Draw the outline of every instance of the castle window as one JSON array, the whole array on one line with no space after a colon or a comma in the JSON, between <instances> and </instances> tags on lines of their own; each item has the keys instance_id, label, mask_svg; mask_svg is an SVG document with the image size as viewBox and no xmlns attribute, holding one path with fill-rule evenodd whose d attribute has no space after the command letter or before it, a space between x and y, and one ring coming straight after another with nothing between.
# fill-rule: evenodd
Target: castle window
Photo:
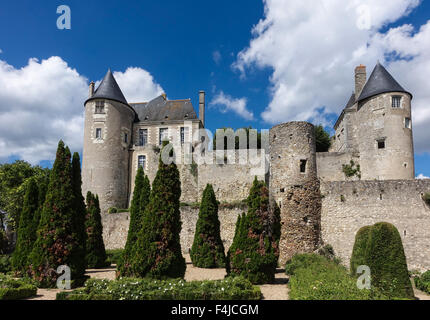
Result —
<instances>
[{"instance_id":1,"label":"castle window","mask_svg":"<svg viewBox=\"0 0 430 320\"><path fill-rule=\"evenodd\" d=\"M306 172L306 168L307 160L300 160L300 171L301 173L305 173Z\"/></svg>"},{"instance_id":2,"label":"castle window","mask_svg":"<svg viewBox=\"0 0 430 320\"><path fill-rule=\"evenodd\" d=\"M128 134L126 133L124 133L124 143L126 143L127 145L128 141Z\"/></svg>"},{"instance_id":3,"label":"castle window","mask_svg":"<svg viewBox=\"0 0 430 320\"><path fill-rule=\"evenodd\" d=\"M410 129L411 129L411 119L409 118L405 118L405 128Z\"/></svg>"},{"instance_id":4,"label":"castle window","mask_svg":"<svg viewBox=\"0 0 430 320\"><path fill-rule=\"evenodd\" d=\"M400 108L401 104L401 96L392 96L392 107L395 108Z\"/></svg>"},{"instance_id":5,"label":"castle window","mask_svg":"<svg viewBox=\"0 0 430 320\"><path fill-rule=\"evenodd\" d=\"M146 129L139 129L139 146L146 146L148 137L148 130Z\"/></svg>"},{"instance_id":6,"label":"castle window","mask_svg":"<svg viewBox=\"0 0 430 320\"><path fill-rule=\"evenodd\" d=\"M379 139L381 140L377 140L377 143L378 149L385 149L385 139Z\"/></svg>"},{"instance_id":7,"label":"castle window","mask_svg":"<svg viewBox=\"0 0 430 320\"><path fill-rule=\"evenodd\" d=\"M181 127L180 130L180 138L181 144L182 146L185 142L185 137L189 135L188 134L189 128L187 127Z\"/></svg>"},{"instance_id":8,"label":"castle window","mask_svg":"<svg viewBox=\"0 0 430 320\"><path fill-rule=\"evenodd\" d=\"M103 114L104 112L104 101L96 101L95 112L97 114Z\"/></svg>"},{"instance_id":9,"label":"castle window","mask_svg":"<svg viewBox=\"0 0 430 320\"><path fill-rule=\"evenodd\" d=\"M138 167L142 167L144 170L146 166L146 157L145 155L141 155L139 156L138 157Z\"/></svg>"},{"instance_id":10,"label":"castle window","mask_svg":"<svg viewBox=\"0 0 430 320\"><path fill-rule=\"evenodd\" d=\"M96 139L102 139L102 129L100 128L96 128Z\"/></svg>"},{"instance_id":11,"label":"castle window","mask_svg":"<svg viewBox=\"0 0 430 320\"><path fill-rule=\"evenodd\" d=\"M168 128L160 128L159 131L159 145L161 146L163 142L164 141L168 141Z\"/></svg>"}]
</instances>

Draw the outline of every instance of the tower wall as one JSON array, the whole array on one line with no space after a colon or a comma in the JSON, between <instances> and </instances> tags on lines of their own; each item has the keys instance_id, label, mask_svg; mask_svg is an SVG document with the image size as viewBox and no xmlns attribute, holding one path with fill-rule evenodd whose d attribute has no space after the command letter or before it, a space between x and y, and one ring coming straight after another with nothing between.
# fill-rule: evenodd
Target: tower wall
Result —
<instances>
[{"instance_id":1,"label":"tower wall","mask_svg":"<svg viewBox=\"0 0 430 320\"><path fill-rule=\"evenodd\" d=\"M281 218L280 263L282 265L296 253L314 251L318 246L320 242L321 204L320 185L317 177L316 154L314 126L306 122L290 122L273 127L270 131L270 156L271 160L270 177L270 190L272 199L280 206Z\"/></svg>"},{"instance_id":2,"label":"tower wall","mask_svg":"<svg viewBox=\"0 0 430 320\"><path fill-rule=\"evenodd\" d=\"M359 152L360 152L360 163L362 174L362 180L390 180L403 179L410 180L415 178L413 141L412 128L412 121L409 127L407 127L406 119L411 119L411 98L409 94L397 92L391 92L378 95L362 102L356 115L357 127L359 131L357 135ZM401 103L400 108L392 108L392 96L401 96ZM379 148L378 141L384 141L384 148Z\"/></svg>"},{"instance_id":3,"label":"tower wall","mask_svg":"<svg viewBox=\"0 0 430 320\"><path fill-rule=\"evenodd\" d=\"M128 106L121 103L109 100L105 100L104 113L95 113L95 105L97 100L92 100L85 105L84 143L82 168L83 192L85 197L88 190L99 196L102 211L106 210L111 207L127 208L127 204L129 188L129 147L132 137L132 128L135 114ZM102 136L101 140L96 138L96 128L101 129ZM125 140L125 135L127 135L127 143Z\"/></svg>"}]
</instances>

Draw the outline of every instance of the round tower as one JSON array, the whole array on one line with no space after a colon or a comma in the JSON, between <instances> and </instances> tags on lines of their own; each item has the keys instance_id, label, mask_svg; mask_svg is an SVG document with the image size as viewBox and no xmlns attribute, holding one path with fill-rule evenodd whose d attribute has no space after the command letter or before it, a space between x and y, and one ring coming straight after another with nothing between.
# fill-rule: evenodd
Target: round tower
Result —
<instances>
[{"instance_id":1,"label":"round tower","mask_svg":"<svg viewBox=\"0 0 430 320\"><path fill-rule=\"evenodd\" d=\"M92 85L90 85L90 97L85 103L84 142L82 168L83 192L85 197L88 190L98 195L102 212L112 207L126 208L128 203L129 169L129 147L131 143L132 128L135 117L135 112L127 102L110 70L109 70L95 93Z\"/></svg>"},{"instance_id":2,"label":"round tower","mask_svg":"<svg viewBox=\"0 0 430 320\"><path fill-rule=\"evenodd\" d=\"M357 122L359 123L358 130L358 146L360 153L360 163L363 180L380 180L411 179L415 178L411 107L412 94L406 91L388 72L379 62L369 78L358 99Z\"/></svg>"},{"instance_id":3,"label":"round tower","mask_svg":"<svg viewBox=\"0 0 430 320\"><path fill-rule=\"evenodd\" d=\"M281 218L280 262L281 266L296 253L314 251L320 243L321 205L320 185L317 176L315 136L314 126L306 122L290 122L273 127L270 131L270 192L272 199L280 206Z\"/></svg>"}]
</instances>

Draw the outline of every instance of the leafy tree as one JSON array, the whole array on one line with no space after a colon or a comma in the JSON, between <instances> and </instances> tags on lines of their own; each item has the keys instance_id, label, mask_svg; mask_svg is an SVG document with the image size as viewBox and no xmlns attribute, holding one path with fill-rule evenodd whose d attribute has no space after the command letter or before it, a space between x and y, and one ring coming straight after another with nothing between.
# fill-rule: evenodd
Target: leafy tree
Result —
<instances>
[{"instance_id":1,"label":"leafy tree","mask_svg":"<svg viewBox=\"0 0 430 320\"><path fill-rule=\"evenodd\" d=\"M265 183L255 178L254 182L247 200L248 206L248 213L240 218L237 223L234 239L228 253L228 265L226 269L229 276L236 276L242 275L255 284L268 283L273 282L275 275L279 253L280 225L280 214L279 209L275 204L269 205L269 192Z\"/></svg>"},{"instance_id":2,"label":"leafy tree","mask_svg":"<svg viewBox=\"0 0 430 320\"><path fill-rule=\"evenodd\" d=\"M58 147L55 161L53 167L37 232L37 238L30 256L32 277L37 281L41 287L54 287L58 278L57 269L60 265L65 265L69 267L71 271L71 277L73 285L79 285L84 279L85 265L85 261L76 259L75 258L76 247L80 245L74 226L75 198L72 181L71 154L69 148L65 147L63 141L59 141Z\"/></svg>"},{"instance_id":3,"label":"leafy tree","mask_svg":"<svg viewBox=\"0 0 430 320\"><path fill-rule=\"evenodd\" d=\"M182 255L180 243L180 236L181 226L179 205L180 207L181 184L179 176L179 172L175 163L165 164L160 158L158 171L153 183L148 205L146 207L143 219L143 226L138 236L132 267L134 274L139 277L164 278L181 278L184 276L186 267L185 260Z\"/></svg>"},{"instance_id":4,"label":"leafy tree","mask_svg":"<svg viewBox=\"0 0 430 320\"><path fill-rule=\"evenodd\" d=\"M369 266L371 273L371 285L380 289L383 293L392 298L414 299L414 295L410 279L405 255L400 235L395 226L389 223L381 222L370 227L363 229L357 234L354 246L351 267L355 269L357 264ZM357 270L351 270L352 274Z\"/></svg>"},{"instance_id":5,"label":"leafy tree","mask_svg":"<svg viewBox=\"0 0 430 320\"><path fill-rule=\"evenodd\" d=\"M75 254L74 259L78 259L84 261L86 256L86 241L87 235L85 227L86 215L85 199L82 194L82 186L81 167L79 154L75 152L72 159L72 183L73 191L75 199L74 203L75 211L73 217L73 222L74 232L77 236L78 244L75 248L74 254Z\"/></svg>"},{"instance_id":6,"label":"leafy tree","mask_svg":"<svg viewBox=\"0 0 430 320\"><path fill-rule=\"evenodd\" d=\"M91 192L88 192L86 202L87 200L87 212L85 224L86 231L87 235L86 248L86 262L88 268L101 268L105 267L110 264L107 262L107 258L104 244L103 239L103 227L101 221L100 209L98 196L93 195Z\"/></svg>"},{"instance_id":7,"label":"leafy tree","mask_svg":"<svg viewBox=\"0 0 430 320\"><path fill-rule=\"evenodd\" d=\"M131 276L132 272L130 268L132 264L134 249L138 235L138 234L142 228L144 211L148 203L150 194L150 183L148 177L144 173L143 167L139 167L136 175L132 201L130 208L130 221L126 245L120 262L118 266L118 271L121 276Z\"/></svg>"},{"instance_id":8,"label":"leafy tree","mask_svg":"<svg viewBox=\"0 0 430 320\"><path fill-rule=\"evenodd\" d=\"M208 184L204 190L201 204L193 243L190 254L193 265L197 267L206 268L210 268L225 267L225 261L226 263L224 248L220 235L220 223L218 217L218 205L212 185Z\"/></svg>"},{"instance_id":9,"label":"leafy tree","mask_svg":"<svg viewBox=\"0 0 430 320\"><path fill-rule=\"evenodd\" d=\"M28 183L23 206L23 210L20 216L20 221L17 233L17 240L15 250L12 256L12 266L15 271L23 275L29 272L29 256L33 248L33 245L36 240L36 234L38 221L39 201L38 197L39 195L39 191L35 179L31 178Z\"/></svg>"},{"instance_id":10,"label":"leafy tree","mask_svg":"<svg viewBox=\"0 0 430 320\"><path fill-rule=\"evenodd\" d=\"M315 126L316 146L316 152L328 152L331 145L331 141L330 134L324 130L323 126L322 125L318 125L316 126Z\"/></svg>"}]
</instances>

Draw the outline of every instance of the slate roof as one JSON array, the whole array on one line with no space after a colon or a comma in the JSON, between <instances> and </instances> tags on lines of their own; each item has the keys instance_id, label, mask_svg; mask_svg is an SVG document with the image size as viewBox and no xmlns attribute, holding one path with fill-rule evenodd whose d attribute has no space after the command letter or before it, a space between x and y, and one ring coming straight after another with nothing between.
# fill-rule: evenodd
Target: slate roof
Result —
<instances>
[{"instance_id":1,"label":"slate roof","mask_svg":"<svg viewBox=\"0 0 430 320\"><path fill-rule=\"evenodd\" d=\"M136 111L138 119L137 117L136 121L146 122L144 121L167 121L182 120L180 121L189 120L197 120L198 118L190 100L167 100L164 95L160 95L160 96L146 103L130 103L130 106Z\"/></svg>"},{"instance_id":2,"label":"slate roof","mask_svg":"<svg viewBox=\"0 0 430 320\"><path fill-rule=\"evenodd\" d=\"M412 94L405 90L391 75L382 65L378 62L369 78L364 87L357 101L359 102L363 100L374 96L382 93L393 92L402 92L410 94L412 98Z\"/></svg>"},{"instance_id":3,"label":"slate roof","mask_svg":"<svg viewBox=\"0 0 430 320\"><path fill-rule=\"evenodd\" d=\"M347 103L345 107L342 111L337 120L334 126L334 128L338 128L337 127L343 117L345 113L345 110L350 108L353 107L356 101L355 97L355 93L353 92Z\"/></svg>"},{"instance_id":4,"label":"slate roof","mask_svg":"<svg viewBox=\"0 0 430 320\"><path fill-rule=\"evenodd\" d=\"M119 102L128 105L128 103L116 81L110 69L109 69L101 83L97 89L94 93L93 96L88 99L85 104L90 101L96 99L107 99Z\"/></svg>"}]
</instances>

